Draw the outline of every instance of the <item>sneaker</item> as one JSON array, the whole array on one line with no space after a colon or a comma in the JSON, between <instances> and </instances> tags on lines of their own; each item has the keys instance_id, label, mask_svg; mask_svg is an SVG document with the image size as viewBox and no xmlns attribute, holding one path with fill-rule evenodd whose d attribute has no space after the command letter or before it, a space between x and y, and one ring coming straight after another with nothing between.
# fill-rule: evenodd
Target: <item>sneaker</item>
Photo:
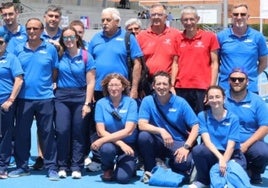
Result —
<instances>
[{"instance_id":1,"label":"sneaker","mask_svg":"<svg viewBox=\"0 0 268 188\"><path fill-rule=\"evenodd\" d=\"M15 178L23 176L27 176L30 175L30 172L22 169L20 168L19 168L15 170L10 172L8 175L8 177Z\"/></svg>"},{"instance_id":2,"label":"sneaker","mask_svg":"<svg viewBox=\"0 0 268 188\"><path fill-rule=\"evenodd\" d=\"M73 179L80 179L81 177L81 172L79 171L73 171L71 176L72 176Z\"/></svg>"},{"instance_id":3,"label":"sneaker","mask_svg":"<svg viewBox=\"0 0 268 188\"><path fill-rule=\"evenodd\" d=\"M256 185L264 183L262 181L261 174L257 173L253 173L251 176L250 181L250 183Z\"/></svg>"},{"instance_id":4,"label":"sneaker","mask_svg":"<svg viewBox=\"0 0 268 188\"><path fill-rule=\"evenodd\" d=\"M194 181L193 183L188 186L188 188L207 188L209 187L204 184L198 181Z\"/></svg>"},{"instance_id":5,"label":"sneaker","mask_svg":"<svg viewBox=\"0 0 268 188\"><path fill-rule=\"evenodd\" d=\"M60 170L58 173L59 178L66 178L67 176L67 174L65 170Z\"/></svg>"},{"instance_id":6,"label":"sneaker","mask_svg":"<svg viewBox=\"0 0 268 188\"><path fill-rule=\"evenodd\" d=\"M93 161L87 166L87 170L91 172L96 172L101 170L101 163L98 163L94 161Z\"/></svg>"},{"instance_id":7,"label":"sneaker","mask_svg":"<svg viewBox=\"0 0 268 188\"><path fill-rule=\"evenodd\" d=\"M0 179L7 179L8 178L8 174L7 171L0 171Z\"/></svg>"},{"instance_id":8,"label":"sneaker","mask_svg":"<svg viewBox=\"0 0 268 188\"><path fill-rule=\"evenodd\" d=\"M90 157L86 157L84 161L84 165L86 169L91 162L92 164L92 161Z\"/></svg>"},{"instance_id":9,"label":"sneaker","mask_svg":"<svg viewBox=\"0 0 268 188\"><path fill-rule=\"evenodd\" d=\"M146 184L148 184L150 179L152 175L152 173L148 171L145 171L141 179L141 183L142 182Z\"/></svg>"},{"instance_id":10,"label":"sneaker","mask_svg":"<svg viewBox=\"0 0 268 188\"><path fill-rule=\"evenodd\" d=\"M49 170L48 173L48 179L52 181L58 181L59 180L59 176L56 170Z\"/></svg>"},{"instance_id":11,"label":"sneaker","mask_svg":"<svg viewBox=\"0 0 268 188\"><path fill-rule=\"evenodd\" d=\"M35 170L42 170L44 166L43 158L39 156L36 160L34 165L31 167Z\"/></svg>"},{"instance_id":12,"label":"sneaker","mask_svg":"<svg viewBox=\"0 0 268 188\"><path fill-rule=\"evenodd\" d=\"M11 156L9 164L9 167L13 167L17 165L16 164L14 156Z\"/></svg>"}]
</instances>

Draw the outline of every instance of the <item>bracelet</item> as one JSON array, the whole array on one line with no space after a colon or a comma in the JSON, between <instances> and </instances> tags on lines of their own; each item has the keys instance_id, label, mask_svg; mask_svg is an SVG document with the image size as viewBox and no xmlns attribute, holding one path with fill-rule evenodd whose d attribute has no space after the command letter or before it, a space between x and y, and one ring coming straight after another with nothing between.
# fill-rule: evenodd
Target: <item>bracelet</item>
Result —
<instances>
[{"instance_id":1,"label":"bracelet","mask_svg":"<svg viewBox=\"0 0 268 188\"><path fill-rule=\"evenodd\" d=\"M91 107L92 105L92 103L84 103L84 105Z\"/></svg>"},{"instance_id":2,"label":"bracelet","mask_svg":"<svg viewBox=\"0 0 268 188\"><path fill-rule=\"evenodd\" d=\"M15 99L13 98L9 98L6 100L12 103L14 103Z\"/></svg>"}]
</instances>

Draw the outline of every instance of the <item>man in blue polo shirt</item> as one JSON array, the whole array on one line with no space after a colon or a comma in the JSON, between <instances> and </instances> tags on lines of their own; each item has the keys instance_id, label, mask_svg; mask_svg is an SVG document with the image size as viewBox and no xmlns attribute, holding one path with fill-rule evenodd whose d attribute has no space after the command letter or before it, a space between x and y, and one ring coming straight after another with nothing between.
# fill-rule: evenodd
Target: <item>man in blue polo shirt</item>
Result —
<instances>
[{"instance_id":1,"label":"man in blue polo shirt","mask_svg":"<svg viewBox=\"0 0 268 188\"><path fill-rule=\"evenodd\" d=\"M14 153L17 169L8 173L9 177L18 177L28 175L30 174L28 164L28 160L30 156L30 146L31 128L34 116L36 119L36 123L40 132L42 142L41 147L44 154L44 160L45 166L48 170L48 178L51 180L58 180L56 161L56 152L55 131L53 126L54 104L53 97L54 99L53 88L53 72L55 69L55 65L58 61L58 55L55 47L51 44L41 39L41 35L44 29L42 22L36 18L31 18L26 23L26 28L28 36L27 42L20 45L18 47L14 53L20 61L25 74L24 79L24 83L21 89L21 91L18 97L18 102L15 132L15 142Z\"/></svg>"},{"instance_id":2,"label":"man in blue polo shirt","mask_svg":"<svg viewBox=\"0 0 268 188\"><path fill-rule=\"evenodd\" d=\"M218 33L218 40L220 44L219 56L220 58L219 84L223 89L229 89L228 77L232 69L236 67L243 67L247 70L248 74L249 81L248 90L258 93L257 80L258 74L262 73L267 66L267 56L268 52L264 36L259 32L247 25L247 21L249 18L249 14L247 5L243 4L239 4L233 8L232 13L232 27L226 29Z\"/></svg>"},{"instance_id":3,"label":"man in blue polo shirt","mask_svg":"<svg viewBox=\"0 0 268 188\"><path fill-rule=\"evenodd\" d=\"M19 11L17 6L11 2L5 2L7 3L2 3L2 5L0 9L1 15L5 24L4 26L0 27L0 32L2 33L4 32L8 34L9 42L6 50L11 53L13 53L16 48L18 44L25 42L27 38L25 27L19 24L18 25L17 18L19 14Z\"/></svg>"},{"instance_id":4,"label":"man in blue polo shirt","mask_svg":"<svg viewBox=\"0 0 268 188\"><path fill-rule=\"evenodd\" d=\"M196 141L198 134L198 120L194 112L187 102L182 98L171 93L170 90L172 86L170 74L161 71L154 74L152 86L155 92L151 95L144 98L139 109L139 119L138 124L140 132L138 138L138 144L140 153L144 160L144 171L151 171L156 164L156 158L169 158L169 165L173 171L182 173L187 176L189 176L193 167L192 160L191 149Z\"/></svg>"},{"instance_id":5,"label":"man in blue polo shirt","mask_svg":"<svg viewBox=\"0 0 268 188\"><path fill-rule=\"evenodd\" d=\"M254 93L249 91L247 87L249 82L249 79L246 71L242 68L234 68L229 76L230 91L227 91L226 96L226 108L235 113L239 117L240 125L240 131L241 151L245 154L247 161L247 166L251 180L251 184L262 184L261 174L265 171L265 169L268 164L268 144L264 142L264 138L268 133L268 109L267 105L258 95Z\"/></svg>"}]
</instances>

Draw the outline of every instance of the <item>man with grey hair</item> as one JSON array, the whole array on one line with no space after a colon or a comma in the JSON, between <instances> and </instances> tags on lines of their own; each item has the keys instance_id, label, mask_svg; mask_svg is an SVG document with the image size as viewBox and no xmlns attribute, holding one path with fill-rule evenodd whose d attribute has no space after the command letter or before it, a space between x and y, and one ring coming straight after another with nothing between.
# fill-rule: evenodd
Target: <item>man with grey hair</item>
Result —
<instances>
[{"instance_id":1,"label":"man with grey hair","mask_svg":"<svg viewBox=\"0 0 268 188\"><path fill-rule=\"evenodd\" d=\"M150 26L145 30L141 31L137 37L137 39L144 54L144 58L147 66L149 70L150 79L152 78L153 74L159 71L163 71L168 72L171 76L172 86L174 86L175 80L174 67L177 63L178 55L177 47L178 49L178 42L179 30L174 28L166 26L167 15L167 11L166 6L160 3L155 3L150 8ZM174 87L171 88L175 94Z\"/></svg>"},{"instance_id":2,"label":"man with grey hair","mask_svg":"<svg viewBox=\"0 0 268 188\"><path fill-rule=\"evenodd\" d=\"M178 64L176 64L175 69L177 73L175 85L175 89L177 94L185 99L190 105L195 112L197 114L204 109L204 99L207 88L211 85L216 85L218 73L218 52L219 46L216 35L214 33L202 30L197 25L200 18L197 13L196 8L191 6L185 6L181 12L181 22L185 29L180 35L179 50L178 48L179 54Z\"/></svg>"},{"instance_id":3,"label":"man with grey hair","mask_svg":"<svg viewBox=\"0 0 268 188\"><path fill-rule=\"evenodd\" d=\"M140 78L141 72L141 57L143 56L142 52L134 35L130 35L130 49L131 59L133 63L133 68L132 72L128 69L127 55L127 51L125 43L125 37L126 31L120 27L120 20L121 20L119 11L115 8L104 8L101 14L101 18L102 26L103 30L95 35L89 43L88 49L89 53L91 53L95 60L96 72L96 81L94 95L95 101L96 101L103 97L101 82L107 74L112 73L119 73L128 78L133 77L129 96L133 98L138 98L138 86ZM95 162L100 162L95 155L93 155L92 164L88 165L89 170L93 171L97 168L92 169L91 166L97 166ZM90 125L94 129L95 125Z\"/></svg>"}]
</instances>

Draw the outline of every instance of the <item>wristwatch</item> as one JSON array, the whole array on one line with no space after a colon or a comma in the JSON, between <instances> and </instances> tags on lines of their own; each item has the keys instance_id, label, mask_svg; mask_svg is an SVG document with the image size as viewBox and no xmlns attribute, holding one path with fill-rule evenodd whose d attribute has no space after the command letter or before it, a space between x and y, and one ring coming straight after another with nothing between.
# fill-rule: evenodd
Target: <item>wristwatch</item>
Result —
<instances>
[{"instance_id":1,"label":"wristwatch","mask_svg":"<svg viewBox=\"0 0 268 188\"><path fill-rule=\"evenodd\" d=\"M185 143L183 146L186 150L190 150L191 148L191 146L190 145Z\"/></svg>"}]
</instances>

